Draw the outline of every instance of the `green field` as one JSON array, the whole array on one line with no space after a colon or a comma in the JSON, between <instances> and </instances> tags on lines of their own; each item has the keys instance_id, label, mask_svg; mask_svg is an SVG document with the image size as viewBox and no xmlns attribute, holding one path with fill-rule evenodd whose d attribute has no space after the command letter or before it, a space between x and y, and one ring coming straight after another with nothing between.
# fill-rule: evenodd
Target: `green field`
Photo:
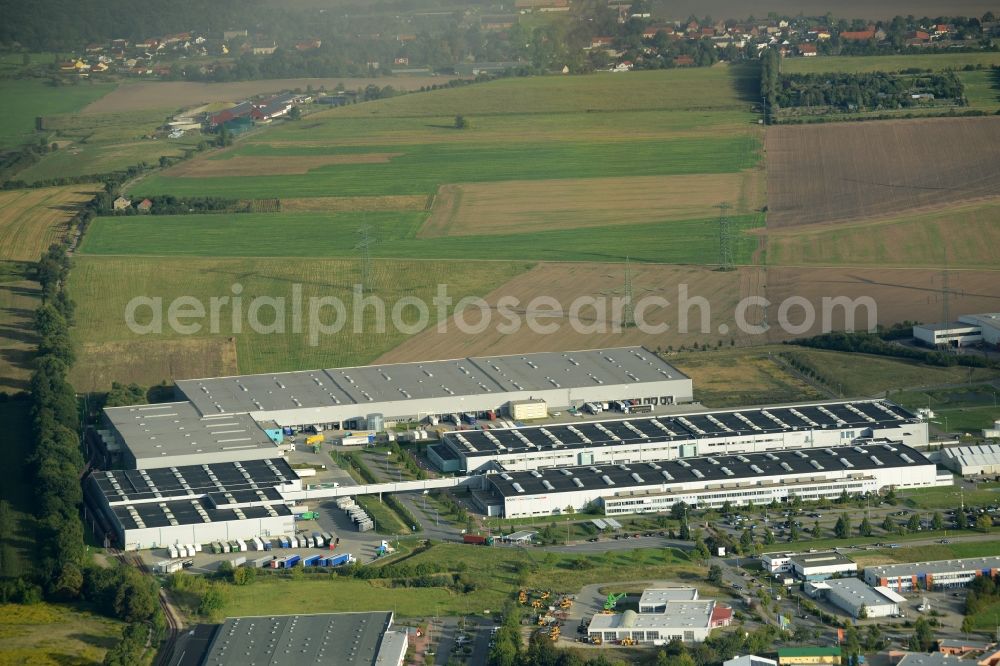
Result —
<instances>
[{"instance_id":1,"label":"green field","mask_svg":"<svg viewBox=\"0 0 1000 666\"><path fill-rule=\"evenodd\" d=\"M791 347L786 354L811 366L822 376L826 385L844 396L874 396L883 395L888 391L896 391L913 387L964 383L989 380L998 377L1000 371L976 368L971 370L964 367L937 367L924 365L917 362L871 355ZM888 396L895 400L898 394L893 393ZM916 403L916 407L926 405Z\"/></svg>"},{"instance_id":2,"label":"green field","mask_svg":"<svg viewBox=\"0 0 1000 666\"><path fill-rule=\"evenodd\" d=\"M946 425L950 432L966 431L978 435L977 431L991 426L994 421L1000 417L1000 391L990 384L974 384L951 388L921 391L904 391L893 393L892 399L909 408L929 407L936 413L935 420L943 430Z\"/></svg>"},{"instance_id":3,"label":"green field","mask_svg":"<svg viewBox=\"0 0 1000 666\"><path fill-rule=\"evenodd\" d=\"M5 120L0 127L0 148L9 148L34 139L37 135L35 131L37 117L58 114L75 112L114 89L114 84L82 82L75 85L53 86L42 80L30 79L0 79L0 98L4 99Z\"/></svg>"},{"instance_id":4,"label":"green field","mask_svg":"<svg viewBox=\"0 0 1000 666\"><path fill-rule=\"evenodd\" d=\"M958 486L929 488L911 489L899 492L899 497L909 506L922 509L951 509L957 507L962 500L968 506L986 505L1000 501L1000 489L983 484L979 484L976 489L960 488Z\"/></svg>"},{"instance_id":5,"label":"green field","mask_svg":"<svg viewBox=\"0 0 1000 666\"><path fill-rule=\"evenodd\" d=\"M34 547L34 528L33 505L35 490L32 486L28 465L33 450L29 402L18 402L0 403L0 419L4 424L7 435L0 450L0 469L4 470L0 478L0 497L9 507L9 521L10 531L0 531L0 577L14 577L30 572L30 557Z\"/></svg>"},{"instance_id":6,"label":"green field","mask_svg":"<svg viewBox=\"0 0 1000 666\"><path fill-rule=\"evenodd\" d=\"M361 279L358 260L315 259L297 260L270 258L244 259L109 257L77 256L69 283L69 292L77 303L77 323L72 332L76 340L99 344L112 342L139 343L165 339L198 341L210 337L225 338L235 334L239 369L243 373L344 366L367 363L400 343L406 336L390 323L391 306L403 297L417 297L430 304L439 284L446 284L456 302L465 295L486 293L528 268L531 264L512 262L433 261L411 262L375 260L371 292L386 301L386 327L379 331L374 308L366 308L361 319L364 335L353 333L353 286ZM209 310L210 298L232 296L234 283L242 286L243 312L239 332L232 327L232 307L225 307L219 319L218 332L213 334L207 317L197 335L181 335L170 330L165 314L162 334L137 335L124 322L125 305L135 296L162 297L164 314L171 300L181 296L195 297ZM344 301L348 321L338 333L318 336L316 346L310 344L308 333L309 298L330 296ZM250 331L248 315L251 300L261 295L285 298L285 334ZM294 284L301 285L303 321L302 333L295 333L293 315ZM89 362L112 366L119 361L117 350L94 350ZM260 314L262 324L273 321L273 310L266 308ZM323 322L333 323L333 310L324 311ZM147 377L146 383L157 383L172 376ZM436 307L431 307L430 325L436 321ZM410 322L414 312L408 309L403 318ZM149 321L148 309L142 320Z\"/></svg>"},{"instance_id":7,"label":"green field","mask_svg":"<svg viewBox=\"0 0 1000 666\"><path fill-rule=\"evenodd\" d=\"M622 261L628 255L632 260L666 263L714 263L718 255L717 219L692 220L589 228L584 231L571 229L519 234L418 239L415 235L426 218L426 213L400 212L326 214L292 213L226 215L142 216L99 218L91 226L80 250L83 254L190 256L356 257L357 230L367 222L377 243L371 248L373 256L392 258L585 261ZM748 263L757 241L744 236L734 243L736 263ZM744 229L755 227L756 217L741 216L731 218Z\"/></svg>"},{"instance_id":8,"label":"green field","mask_svg":"<svg viewBox=\"0 0 1000 666\"><path fill-rule=\"evenodd\" d=\"M981 52L979 53L931 53L910 55L862 56L829 56L802 58L791 58L783 60L781 66L782 73L852 72L857 73L881 71L894 72L912 68L939 70L959 70L969 65L988 67L1000 64L1000 52Z\"/></svg>"},{"instance_id":9,"label":"green field","mask_svg":"<svg viewBox=\"0 0 1000 666\"><path fill-rule=\"evenodd\" d=\"M101 663L107 650L118 642L121 635L122 623L96 615L86 610L72 606L46 603L28 605L0 605L0 666L20 666L28 663L34 666L88 666Z\"/></svg>"},{"instance_id":10,"label":"green field","mask_svg":"<svg viewBox=\"0 0 1000 666\"><path fill-rule=\"evenodd\" d=\"M452 544L437 544L430 549L406 559L405 564L412 567L427 562L443 565L456 572L462 562L465 567L464 575L477 583L475 591L460 594L442 587L419 588L389 587L385 579L367 581L331 576L306 577L296 580L269 576L245 587L224 586L224 615L256 615L266 608L268 613L296 613L383 610L391 607L400 617L425 617L433 615L480 614L485 611L500 612L505 603L514 599L519 586L569 593L575 592L583 585L605 581L640 580L666 578L680 582L704 580L705 568L691 563L679 552L669 549L642 549L586 557L593 568L581 569L578 565L579 556L555 553L536 553L527 549L500 547L489 548Z\"/></svg>"},{"instance_id":11,"label":"green field","mask_svg":"<svg viewBox=\"0 0 1000 666\"><path fill-rule=\"evenodd\" d=\"M968 100L970 108L983 110L991 113L1000 109L1000 81L997 70L980 70L982 71L959 72L958 75L964 86L965 95Z\"/></svg>"}]
</instances>

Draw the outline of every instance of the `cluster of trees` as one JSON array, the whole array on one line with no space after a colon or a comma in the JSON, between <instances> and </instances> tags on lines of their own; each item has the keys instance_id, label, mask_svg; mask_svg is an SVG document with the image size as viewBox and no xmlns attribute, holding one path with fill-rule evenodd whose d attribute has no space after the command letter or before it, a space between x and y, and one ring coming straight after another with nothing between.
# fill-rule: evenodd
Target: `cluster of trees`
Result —
<instances>
[{"instance_id":1,"label":"cluster of trees","mask_svg":"<svg viewBox=\"0 0 1000 666\"><path fill-rule=\"evenodd\" d=\"M127 623L123 630L122 637L118 644L108 651L104 662L105 666L124 666L142 663L148 650L157 646L164 633L166 621L158 601L159 588L154 579L144 575L135 568L122 564L111 567L92 566L86 569L80 596L85 600L95 605L100 612L111 617L115 617Z\"/></svg>"},{"instance_id":2,"label":"cluster of trees","mask_svg":"<svg viewBox=\"0 0 1000 666\"><path fill-rule=\"evenodd\" d=\"M958 365L969 367L996 367L1000 364L982 357L966 355L957 355L934 351L924 351L887 342L876 333L839 331L823 334L808 338L800 338L787 342L790 344L822 349L878 355L915 360L932 366L947 367Z\"/></svg>"},{"instance_id":3,"label":"cluster of trees","mask_svg":"<svg viewBox=\"0 0 1000 666\"><path fill-rule=\"evenodd\" d=\"M972 617L986 608L1000 602L1000 582L996 576L978 576L969 583L968 590L965 601L965 617L962 624L962 632L969 633L973 628L973 621Z\"/></svg>"},{"instance_id":4,"label":"cluster of trees","mask_svg":"<svg viewBox=\"0 0 1000 666\"><path fill-rule=\"evenodd\" d=\"M209 196L205 197L196 197L180 198L170 195L158 195L148 197L152 204L149 214L162 215L195 214L219 212L233 213L250 212L250 206L235 199ZM138 214L134 206L120 212L124 214Z\"/></svg>"},{"instance_id":5,"label":"cluster of trees","mask_svg":"<svg viewBox=\"0 0 1000 666\"><path fill-rule=\"evenodd\" d=\"M949 71L940 73L904 74L881 72L858 73L785 74L780 76L770 93L769 103L778 108L801 107L827 107L843 111L880 110L914 107L920 105L920 100L912 98L914 94L932 94L935 100L952 100L954 104L965 105L963 85L955 73Z\"/></svg>"},{"instance_id":6,"label":"cluster of trees","mask_svg":"<svg viewBox=\"0 0 1000 666\"><path fill-rule=\"evenodd\" d=\"M78 436L79 424L75 392L66 378L75 359L68 331L73 319L73 304L64 291L70 265L64 247L53 244L38 263L37 278L41 286L42 304L35 313L34 323L39 342L35 370L30 381L31 411L34 444L31 465L37 489L38 547L37 575L46 585L46 592L56 597L73 598L79 594L83 580L81 569L84 554L83 527L79 513L83 495L79 479L84 463Z\"/></svg>"}]
</instances>

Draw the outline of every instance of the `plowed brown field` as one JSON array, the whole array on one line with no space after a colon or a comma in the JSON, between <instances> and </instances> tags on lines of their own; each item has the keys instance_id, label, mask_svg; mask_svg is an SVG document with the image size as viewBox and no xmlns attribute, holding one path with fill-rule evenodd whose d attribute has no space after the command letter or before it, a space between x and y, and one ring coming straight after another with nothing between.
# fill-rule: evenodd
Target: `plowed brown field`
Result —
<instances>
[{"instance_id":1,"label":"plowed brown field","mask_svg":"<svg viewBox=\"0 0 1000 666\"><path fill-rule=\"evenodd\" d=\"M1000 117L944 118L854 123L837 123L809 126L781 126L768 128L765 141L768 185L768 227L775 228L824 222L855 220L902 213L912 209L946 205L1000 194Z\"/></svg>"},{"instance_id":2,"label":"plowed brown field","mask_svg":"<svg viewBox=\"0 0 1000 666\"><path fill-rule=\"evenodd\" d=\"M831 268L746 268L729 274L697 267L644 265L632 268L633 297L636 301L650 295L666 298L671 304L649 309L646 319L649 324L668 323L670 330L654 334L630 327L614 333L608 316L606 331L579 331L598 322L592 309L582 309L575 318L569 315L570 304L578 297L610 298L623 296L624 267L620 265L568 264L542 264L504 284L484 298L491 307L491 325L482 333L463 333L452 319L444 333L431 329L409 339L380 358L378 362L400 362L473 355L510 354L534 351L555 351L640 344L655 350L721 344L758 345L821 333L825 318L831 330L844 329L844 309L832 307L830 316L823 316L823 298L873 299L877 323L888 325L905 320L937 321L942 315L942 279L940 271L923 269ZM951 311L992 312L1000 310L1000 295L995 286L1000 280L1000 271L952 271L949 281ZM498 314L498 301L504 297L516 297L520 304L513 309L524 322L530 300L540 296L551 296L562 306L563 315L538 317L538 323L557 325L553 333L539 333L524 325L511 334L498 331L498 324L507 321ZM770 330L765 334L739 332L735 317L737 302L749 296L765 296L770 302L767 315ZM780 328L779 305L795 297L805 299L816 318L809 329ZM697 306L688 307L689 333L680 333L680 285L686 285L688 298L704 297L709 307L709 325L701 333L700 310ZM793 328L803 323L801 306L788 307L786 318ZM867 310L858 307L855 327L864 328L868 322ZM745 319L755 326L763 321L758 309L750 308ZM481 321L475 309L464 318L471 326Z\"/></svg>"}]
</instances>

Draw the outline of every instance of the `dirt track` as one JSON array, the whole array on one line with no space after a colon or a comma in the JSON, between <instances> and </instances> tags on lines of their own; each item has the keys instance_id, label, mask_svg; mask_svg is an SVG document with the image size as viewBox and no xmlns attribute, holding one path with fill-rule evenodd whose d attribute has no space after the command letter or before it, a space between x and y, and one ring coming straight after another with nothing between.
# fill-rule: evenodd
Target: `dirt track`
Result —
<instances>
[{"instance_id":1,"label":"dirt track","mask_svg":"<svg viewBox=\"0 0 1000 666\"><path fill-rule=\"evenodd\" d=\"M765 141L768 185L768 227L776 228L825 222L856 220L901 213L917 208L948 204L1000 194L1000 117L946 118L774 127L768 128Z\"/></svg>"}]
</instances>

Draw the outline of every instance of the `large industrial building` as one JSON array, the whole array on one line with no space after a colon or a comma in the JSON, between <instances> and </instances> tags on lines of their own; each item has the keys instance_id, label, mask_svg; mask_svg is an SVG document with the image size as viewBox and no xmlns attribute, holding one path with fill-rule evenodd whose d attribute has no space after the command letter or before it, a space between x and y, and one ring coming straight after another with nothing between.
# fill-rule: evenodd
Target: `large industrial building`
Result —
<instances>
[{"instance_id":1,"label":"large industrial building","mask_svg":"<svg viewBox=\"0 0 1000 666\"><path fill-rule=\"evenodd\" d=\"M920 448L928 444L927 424L894 403L881 400L858 400L745 409L693 411L689 413L598 421L590 421L510 429L496 428L445 433L440 444L429 447L429 458L444 471L476 472L500 465L507 472L576 465L604 465L711 455L744 454L795 448L839 446L859 438L889 439Z\"/></svg>"},{"instance_id":2,"label":"large industrial building","mask_svg":"<svg viewBox=\"0 0 1000 666\"><path fill-rule=\"evenodd\" d=\"M898 591L908 591L945 589L965 586L979 576L996 576L1000 571L1000 556L897 564L867 566L864 571L864 578L869 585L886 587Z\"/></svg>"},{"instance_id":3,"label":"large industrial building","mask_svg":"<svg viewBox=\"0 0 1000 666\"><path fill-rule=\"evenodd\" d=\"M856 577L847 577L806 583L805 591L811 596L824 599L856 618L867 618L890 617L900 615L900 604L905 602L905 598L886 587L872 587Z\"/></svg>"},{"instance_id":4,"label":"large industrial building","mask_svg":"<svg viewBox=\"0 0 1000 666\"><path fill-rule=\"evenodd\" d=\"M639 644L663 645L674 639L690 642L701 642L707 638L712 629L729 625L733 616L732 609L713 600L669 599L658 612L637 612L630 610L617 614L595 614L588 627L588 634L591 640L599 638L603 643L618 643L628 638Z\"/></svg>"},{"instance_id":5,"label":"large industrial building","mask_svg":"<svg viewBox=\"0 0 1000 666\"><path fill-rule=\"evenodd\" d=\"M948 346L959 347L983 342L995 346L1000 345L1000 313L986 313L965 315L960 316L956 322L925 324L913 326L913 337L929 346Z\"/></svg>"},{"instance_id":6,"label":"large industrial building","mask_svg":"<svg viewBox=\"0 0 1000 666\"><path fill-rule=\"evenodd\" d=\"M185 635L180 638L170 666L230 666L330 664L341 666L403 666L408 643L407 633L392 629L393 612L332 613L299 615L233 617L212 628L208 636L202 637Z\"/></svg>"},{"instance_id":7,"label":"large industrial building","mask_svg":"<svg viewBox=\"0 0 1000 666\"><path fill-rule=\"evenodd\" d=\"M727 501L739 506L751 503L759 505L798 496L806 500L837 497L844 491L853 494L881 491L886 488L932 487L951 483L951 476L939 477L936 466L921 453L901 443L869 442L858 444L740 454L719 453L697 457L643 462L621 458L614 464L606 464L490 473L482 476L482 493L475 496L485 513L510 518L561 514L568 506L579 512L594 503L610 515L667 511L677 502L703 507L720 507Z\"/></svg>"},{"instance_id":8,"label":"large industrial building","mask_svg":"<svg viewBox=\"0 0 1000 666\"><path fill-rule=\"evenodd\" d=\"M179 467L94 472L86 480L84 489L87 504L106 533L115 535L117 542L128 550L161 547L177 544L202 544L220 541L242 540L295 533L294 517L281 493L301 490L301 480L283 458Z\"/></svg>"},{"instance_id":9,"label":"large industrial building","mask_svg":"<svg viewBox=\"0 0 1000 666\"><path fill-rule=\"evenodd\" d=\"M651 405L683 403L692 400L692 380L642 346L565 352L546 352L517 355L463 358L459 359L177 381L177 389L203 415L246 413L258 422L271 421L282 427L330 426L365 422L369 415L380 414L387 420L410 419L469 412L502 411L512 402L541 399L551 407L565 408L595 401L634 400Z\"/></svg>"}]
</instances>

